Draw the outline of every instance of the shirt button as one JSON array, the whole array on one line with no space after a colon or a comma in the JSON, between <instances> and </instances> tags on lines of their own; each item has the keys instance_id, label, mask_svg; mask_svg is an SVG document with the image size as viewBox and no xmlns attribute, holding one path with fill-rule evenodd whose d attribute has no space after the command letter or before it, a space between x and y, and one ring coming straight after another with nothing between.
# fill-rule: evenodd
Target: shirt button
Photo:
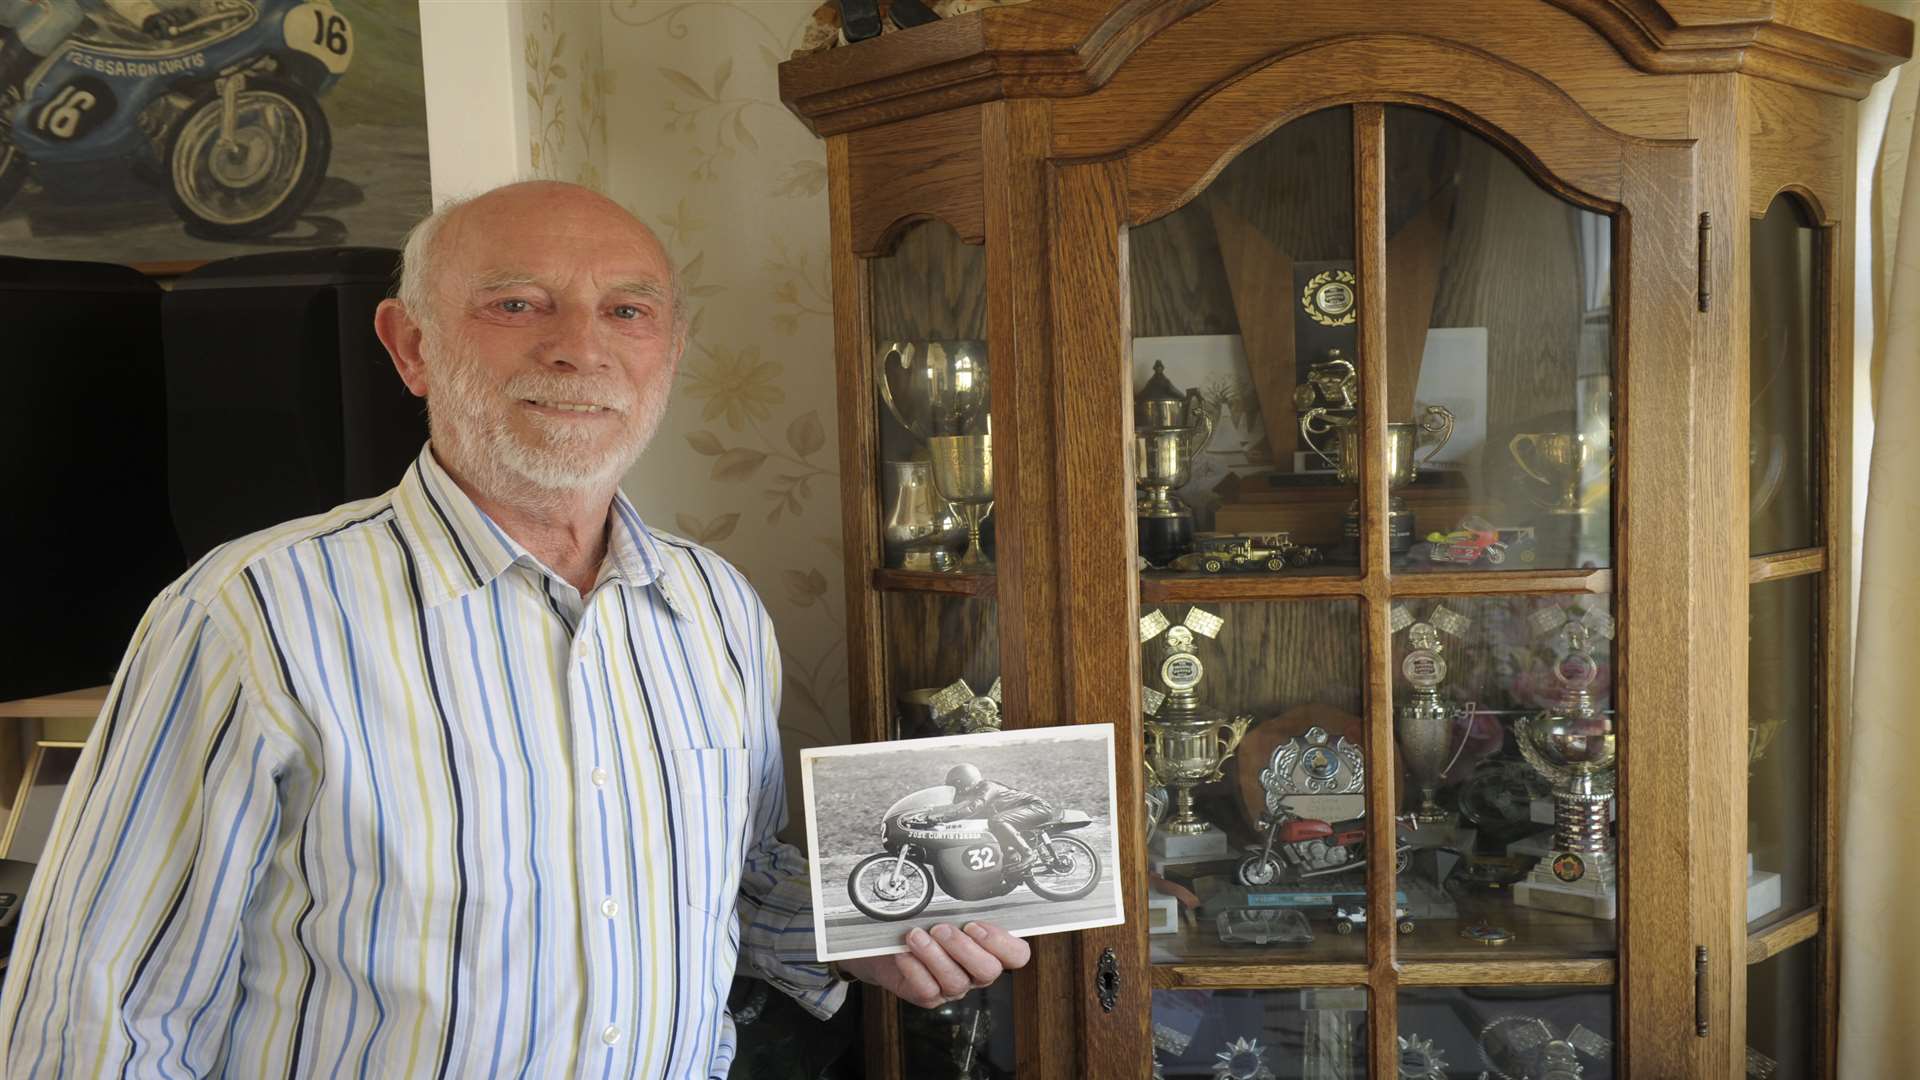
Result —
<instances>
[{"instance_id":1,"label":"shirt button","mask_svg":"<svg viewBox=\"0 0 1920 1080\"><path fill-rule=\"evenodd\" d=\"M591 770L590 777L591 781L595 787L604 787L607 780L608 774L604 768L596 767Z\"/></svg>"},{"instance_id":2,"label":"shirt button","mask_svg":"<svg viewBox=\"0 0 1920 1080\"><path fill-rule=\"evenodd\" d=\"M604 1044L612 1046L618 1042L621 1033L617 1026L608 1025L601 1034L601 1038Z\"/></svg>"},{"instance_id":3,"label":"shirt button","mask_svg":"<svg viewBox=\"0 0 1920 1080\"><path fill-rule=\"evenodd\" d=\"M600 910L603 915L608 918L612 918L618 913L618 906L615 900L611 898L605 898L600 905Z\"/></svg>"}]
</instances>

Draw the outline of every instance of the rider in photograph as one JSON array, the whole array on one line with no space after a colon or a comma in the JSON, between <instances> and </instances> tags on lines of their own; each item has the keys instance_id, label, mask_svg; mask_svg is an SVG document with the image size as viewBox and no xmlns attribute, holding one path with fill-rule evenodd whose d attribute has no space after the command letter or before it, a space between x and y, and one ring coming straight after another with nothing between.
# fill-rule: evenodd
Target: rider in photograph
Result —
<instances>
[{"instance_id":1,"label":"rider in photograph","mask_svg":"<svg viewBox=\"0 0 1920 1080\"><path fill-rule=\"evenodd\" d=\"M952 767L947 774L946 783L955 789L955 800L950 806L920 814L921 820L933 824L987 814L989 827L1007 852L1005 872L1011 876L1023 871L1033 860L1035 854L1022 833L1060 820L1059 811L1042 797L984 778L977 766L963 763Z\"/></svg>"},{"instance_id":2,"label":"rider in photograph","mask_svg":"<svg viewBox=\"0 0 1920 1080\"><path fill-rule=\"evenodd\" d=\"M108 10L157 40L165 39L171 30L192 20L193 12L177 6L163 6L151 0L0 0L0 96L10 89L20 90L34 69L84 23L90 10Z\"/></svg>"}]
</instances>

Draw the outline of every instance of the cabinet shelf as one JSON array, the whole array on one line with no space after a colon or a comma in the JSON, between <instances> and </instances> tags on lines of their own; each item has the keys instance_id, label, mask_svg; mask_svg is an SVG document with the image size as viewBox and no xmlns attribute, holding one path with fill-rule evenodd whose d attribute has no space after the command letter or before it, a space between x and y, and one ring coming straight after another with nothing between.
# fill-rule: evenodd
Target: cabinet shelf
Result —
<instances>
[{"instance_id":1,"label":"cabinet shelf","mask_svg":"<svg viewBox=\"0 0 1920 1080\"><path fill-rule=\"evenodd\" d=\"M1613 959L1482 959L1467 961L1414 961L1400 965L1398 981L1401 986L1610 986L1617 978L1617 965ZM1365 963L1314 964L1205 963L1155 964L1151 970L1154 989L1271 989L1351 985L1366 980Z\"/></svg>"},{"instance_id":2,"label":"cabinet shelf","mask_svg":"<svg viewBox=\"0 0 1920 1080\"><path fill-rule=\"evenodd\" d=\"M1747 942L1745 961L1748 966L1760 963L1812 938L1821 929L1822 911L1816 907L1749 935Z\"/></svg>"},{"instance_id":3,"label":"cabinet shelf","mask_svg":"<svg viewBox=\"0 0 1920 1080\"><path fill-rule=\"evenodd\" d=\"M1199 574L1142 573L1140 583L1141 603L1196 603L1304 598L1339 598L1366 595L1369 585L1348 568L1299 571L1268 576L1248 574L1229 577ZM1398 574L1390 579L1390 594L1395 597L1418 597L1587 594L1606 595L1613 590L1613 570L1597 569L1535 570Z\"/></svg>"},{"instance_id":4,"label":"cabinet shelf","mask_svg":"<svg viewBox=\"0 0 1920 1080\"><path fill-rule=\"evenodd\" d=\"M971 574L878 568L873 571L872 583L875 590L883 592L911 592L978 597L993 597L997 591L997 576L990 574Z\"/></svg>"}]
</instances>

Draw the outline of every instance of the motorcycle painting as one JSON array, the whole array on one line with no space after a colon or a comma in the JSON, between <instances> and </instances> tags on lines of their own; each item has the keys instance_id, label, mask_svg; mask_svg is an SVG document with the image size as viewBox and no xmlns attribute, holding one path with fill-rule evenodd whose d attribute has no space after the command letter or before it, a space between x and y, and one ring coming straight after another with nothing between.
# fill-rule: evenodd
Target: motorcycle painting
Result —
<instances>
[{"instance_id":1,"label":"motorcycle painting","mask_svg":"<svg viewBox=\"0 0 1920 1080\"><path fill-rule=\"evenodd\" d=\"M220 0L158 41L103 10L30 76L24 94L0 124L0 204L17 193L30 167L43 185L57 185L81 170L123 164L164 179L171 205L193 235L219 240L271 234L306 209L327 169L332 131L317 101L352 64L352 26L330 3L289 0Z\"/></svg>"},{"instance_id":2,"label":"motorcycle painting","mask_svg":"<svg viewBox=\"0 0 1920 1080\"><path fill-rule=\"evenodd\" d=\"M868 917L886 921L906 920L924 911L938 890L960 900L980 900L1006 895L1022 885L1041 898L1062 903L1087 896L1101 880L1101 861L1092 846L1071 833L1090 825L1091 819L1083 812L1064 810L1059 821L1035 829L1028 838L1036 853L1035 861L1016 877L1006 872L1004 851L983 817L933 824L918 820L918 813L952 804L956 795L953 787L938 785L910 793L887 808L881 830L884 851L864 857L849 874L847 888L852 904Z\"/></svg>"}]
</instances>

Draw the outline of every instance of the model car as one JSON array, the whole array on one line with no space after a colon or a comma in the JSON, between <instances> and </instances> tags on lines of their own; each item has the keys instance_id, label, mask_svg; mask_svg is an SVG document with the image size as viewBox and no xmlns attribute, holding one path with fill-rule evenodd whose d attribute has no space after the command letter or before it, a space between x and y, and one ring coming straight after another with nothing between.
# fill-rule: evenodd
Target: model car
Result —
<instances>
[{"instance_id":1,"label":"model car","mask_svg":"<svg viewBox=\"0 0 1920 1080\"><path fill-rule=\"evenodd\" d=\"M1214 574L1231 571L1266 571L1275 572L1312 565L1322 560L1318 549L1295 544L1288 532L1261 534L1203 534L1196 537L1194 550L1171 561L1169 569L1188 571L1197 570Z\"/></svg>"},{"instance_id":2,"label":"model car","mask_svg":"<svg viewBox=\"0 0 1920 1080\"><path fill-rule=\"evenodd\" d=\"M1367 922L1366 908L1363 904L1355 906L1336 906L1333 910L1334 928L1337 934L1346 935L1353 933L1356 927L1363 926ZM1416 929L1416 925L1403 904L1396 904L1396 923L1399 934L1410 934Z\"/></svg>"},{"instance_id":3,"label":"model car","mask_svg":"<svg viewBox=\"0 0 1920 1080\"><path fill-rule=\"evenodd\" d=\"M1524 563L1531 563L1535 557L1534 531L1531 527L1499 528L1477 517L1468 517L1453 531L1429 533L1427 537L1429 559L1434 562L1472 564L1484 558L1490 565L1501 565L1513 557Z\"/></svg>"}]
</instances>

